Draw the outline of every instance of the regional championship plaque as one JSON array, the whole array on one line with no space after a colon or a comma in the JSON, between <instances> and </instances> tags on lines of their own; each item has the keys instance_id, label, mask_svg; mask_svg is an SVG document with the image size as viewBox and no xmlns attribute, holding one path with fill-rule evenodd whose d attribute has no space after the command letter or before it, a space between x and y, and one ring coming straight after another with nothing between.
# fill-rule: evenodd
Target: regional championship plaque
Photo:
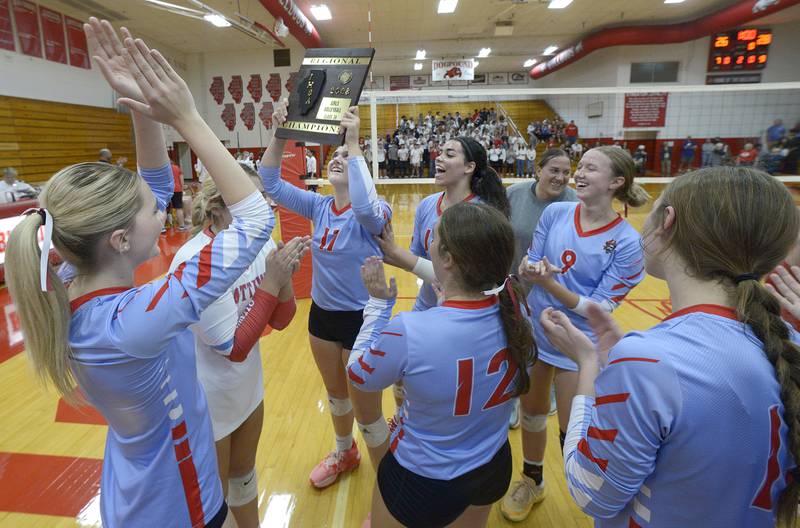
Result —
<instances>
[{"instance_id":1,"label":"regional championship plaque","mask_svg":"<svg viewBox=\"0 0 800 528\"><path fill-rule=\"evenodd\" d=\"M375 52L373 48L314 48L307 51L297 76L298 82L289 97L287 121L276 130L276 137L323 144L342 145L344 141L344 131L340 131L340 123L343 116L350 106L357 105Z\"/></svg>"}]
</instances>

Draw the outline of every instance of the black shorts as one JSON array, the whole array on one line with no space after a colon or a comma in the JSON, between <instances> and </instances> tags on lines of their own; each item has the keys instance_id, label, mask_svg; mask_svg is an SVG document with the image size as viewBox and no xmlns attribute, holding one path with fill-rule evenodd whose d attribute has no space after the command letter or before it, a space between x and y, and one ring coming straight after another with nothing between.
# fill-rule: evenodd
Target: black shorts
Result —
<instances>
[{"instance_id":1,"label":"black shorts","mask_svg":"<svg viewBox=\"0 0 800 528\"><path fill-rule=\"evenodd\" d=\"M205 528L221 528L226 520L228 513L228 508L227 503L223 501L222 507L218 511L215 515L205 526Z\"/></svg>"},{"instance_id":2,"label":"black shorts","mask_svg":"<svg viewBox=\"0 0 800 528\"><path fill-rule=\"evenodd\" d=\"M179 191L173 193L171 200L171 204L173 208L178 209L183 209L183 191Z\"/></svg>"},{"instance_id":3,"label":"black shorts","mask_svg":"<svg viewBox=\"0 0 800 528\"><path fill-rule=\"evenodd\" d=\"M507 440L490 461L483 465L449 481L433 479L421 476L401 466L389 450L382 460L377 471L378 486L383 500L392 516L405 526L417 528L442 527L452 524L470 506L482 506L489 505L501 499L509 487L512 473L512 459L509 442Z\"/></svg>"},{"instance_id":4,"label":"black shorts","mask_svg":"<svg viewBox=\"0 0 800 528\"><path fill-rule=\"evenodd\" d=\"M344 349L352 350L355 341L363 324L363 310L355 311L329 311L320 307L312 300L308 323L308 330L311 335L323 340L340 343Z\"/></svg>"}]
</instances>

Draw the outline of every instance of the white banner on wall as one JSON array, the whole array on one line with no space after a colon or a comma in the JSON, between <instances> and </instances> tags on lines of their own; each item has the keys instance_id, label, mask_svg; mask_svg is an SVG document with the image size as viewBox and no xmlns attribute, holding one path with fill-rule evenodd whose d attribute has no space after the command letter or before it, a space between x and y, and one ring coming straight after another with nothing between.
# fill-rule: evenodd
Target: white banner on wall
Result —
<instances>
[{"instance_id":1,"label":"white banner on wall","mask_svg":"<svg viewBox=\"0 0 800 528\"><path fill-rule=\"evenodd\" d=\"M461 60L432 60L432 81L453 80L473 80L474 76L474 59L465 59Z\"/></svg>"}]
</instances>

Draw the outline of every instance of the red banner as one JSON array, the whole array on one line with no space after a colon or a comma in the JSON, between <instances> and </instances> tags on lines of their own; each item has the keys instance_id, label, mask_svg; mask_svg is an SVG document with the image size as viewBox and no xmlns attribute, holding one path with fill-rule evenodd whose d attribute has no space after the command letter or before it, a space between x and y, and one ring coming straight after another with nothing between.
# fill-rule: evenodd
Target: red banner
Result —
<instances>
[{"instance_id":1,"label":"red banner","mask_svg":"<svg viewBox=\"0 0 800 528\"><path fill-rule=\"evenodd\" d=\"M305 171L305 156L303 147L298 147L294 141L288 141L286 145L282 156L281 177L291 184L302 189L306 189L305 182L299 178ZM278 207L278 213L281 231L281 240L287 242L293 238L298 236L311 235L310 221L306 218L295 213L283 207ZM310 252L301 262L300 268L293 276L293 289L297 298L306 298L310 297L312 277L312 264Z\"/></svg>"},{"instance_id":2,"label":"red banner","mask_svg":"<svg viewBox=\"0 0 800 528\"><path fill-rule=\"evenodd\" d=\"M271 116L274 110L273 103L268 101L263 103L261 109L259 113L259 117L263 124L268 131L272 126Z\"/></svg>"},{"instance_id":3,"label":"red banner","mask_svg":"<svg viewBox=\"0 0 800 528\"><path fill-rule=\"evenodd\" d=\"M240 117L248 130L253 130L255 123L255 112L254 103L250 102L245 102L242 109L240 113Z\"/></svg>"},{"instance_id":4,"label":"red banner","mask_svg":"<svg viewBox=\"0 0 800 528\"><path fill-rule=\"evenodd\" d=\"M241 75L233 75L230 82L228 86L228 91L231 95L235 103L240 104L243 96L243 81Z\"/></svg>"},{"instance_id":5,"label":"red banner","mask_svg":"<svg viewBox=\"0 0 800 528\"><path fill-rule=\"evenodd\" d=\"M42 54L41 35L40 35L37 11L37 5L26 0L13 0L14 19L22 53L26 55L42 58Z\"/></svg>"},{"instance_id":6,"label":"red banner","mask_svg":"<svg viewBox=\"0 0 800 528\"><path fill-rule=\"evenodd\" d=\"M82 22L68 16L64 16L65 21L67 40L69 47L69 65L86 69L91 69L91 63L85 34L83 30L83 26Z\"/></svg>"},{"instance_id":7,"label":"red banner","mask_svg":"<svg viewBox=\"0 0 800 528\"><path fill-rule=\"evenodd\" d=\"M644 93L640 94L625 94L624 121L623 125L625 128L646 127L661 127L665 126L665 121L668 97L668 93Z\"/></svg>"},{"instance_id":8,"label":"red banner","mask_svg":"<svg viewBox=\"0 0 800 528\"><path fill-rule=\"evenodd\" d=\"M272 73L267 81L266 88L271 97L274 102L276 102L280 99L281 91L281 81L280 74Z\"/></svg>"},{"instance_id":9,"label":"red banner","mask_svg":"<svg viewBox=\"0 0 800 528\"><path fill-rule=\"evenodd\" d=\"M225 95L224 92L224 82L222 76L214 76L212 80L209 90L213 98L217 104L222 104Z\"/></svg>"},{"instance_id":10,"label":"red banner","mask_svg":"<svg viewBox=\"0 0 800 528\"><path fill-rule=\"evenodd\" d=\"M228 129L228 130L233 131L235 127L236 123L236 114L235 107L233 103L226 103L220 117Z\"/></svg>"},{"instance_id":11,"label":"red banner","mask_svg":"<svg viewBox=\"0 0 800 528\"><path fill-rule=\"evenodd\" d=\"M67 64L66 44L64 33L64 22L61 13L39 6L39 15L44 39L45 57L47 60Z\"/></svg>"},{"instance_id":12,"label":"red banner","mask_svg":"<svg viewBox=\"0 0 800 528\"><path fill-rule=\"evenodd\" d=\"M262 5L267 9L274 18L281 18L293 36L306 48L321 48L323 45L320 36L313 24L299 7L293 0L260 0Z\"/></svg>"},{"instance_id":13,"label":"red banner","mask_svg":"<svg viewBox=\"0 0 800 528\"><path fill-rule=\"evenodd\" d=\"M253 101L257 103L261 101L262 96L263 92L261 74L251 74L247 89L251 96Z\"/></svg>"},{"instance_id":14,"label":"red banner","mask_svg":"<svg viewBox=\"0 0 800 528\"><path fill-rule=\"evenodd\" d=\"M410 81L410 76L406 75L402 75L400 76L390 76L390 91L393 90L410 89L411 86Z\"/></svg>"},{"instance_id":15,"label":"red banner","mask_svg":"<svg viewBox=\"0 0 800 528\"><path fill-rule=\"evenodd\" d=\"M16 51L10 8L10 4L9 0L0 0L0 49Z\"/></svg>"}]
</instances>

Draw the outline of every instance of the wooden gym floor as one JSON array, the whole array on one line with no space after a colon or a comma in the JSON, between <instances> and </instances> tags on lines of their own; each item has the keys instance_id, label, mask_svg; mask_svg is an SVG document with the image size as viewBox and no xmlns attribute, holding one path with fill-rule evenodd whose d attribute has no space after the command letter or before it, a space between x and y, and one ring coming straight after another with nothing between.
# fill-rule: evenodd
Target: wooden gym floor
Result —
<instances>
[{"instance_id":1,"label":"wooden gym floor","mask_svg":"<svg viewBox=\"0 0 800 528\"><path fill-rule=\"evenodd\" d=\"M101 418L89 409L71 409L51 393L44 392L33 376L22 350L22 336L6 287L0 290L5 323L0 326L0 528L100 526L98 492L106 429ZM264 369L265 420L258 452L259 508L263 527L278 528L290 527L315 528L359 527L368 513L374 475L364 448L361 467L324 491L316 491L308 483L309 470L334 447L331 422L326 404L326 393L310 353L306 329L310 299L299 300L297 314L288 329L262 337L261 346ZM557 436L556 416L549 418L549 440L546 456L547 499L535 507L528 520L518 525L545 528L589 527L593 524L574 504L565 487ZM637 286L614 314L625 330L648 328L671 311L665 283L649 277ZM415 207L421 198L437 190L432 185L394 185L378 187L393 208L395 233L401 245L409 245ZM137 281L150 280L164 273L175 251L189 236L171 229L161 240L162 255L144 265L137 273ZM400 295L397 310L410 310L418 288L415 277L395 269ZM521 462L520 431L509 431L517 472ZM495 505L488 525L492 527L509 526ZM646 212L634 210L628 218L637 229L641 229ZM384 391L384 413L388 416L395 411L391 391Z\"/></svg>"}]
</instances>

